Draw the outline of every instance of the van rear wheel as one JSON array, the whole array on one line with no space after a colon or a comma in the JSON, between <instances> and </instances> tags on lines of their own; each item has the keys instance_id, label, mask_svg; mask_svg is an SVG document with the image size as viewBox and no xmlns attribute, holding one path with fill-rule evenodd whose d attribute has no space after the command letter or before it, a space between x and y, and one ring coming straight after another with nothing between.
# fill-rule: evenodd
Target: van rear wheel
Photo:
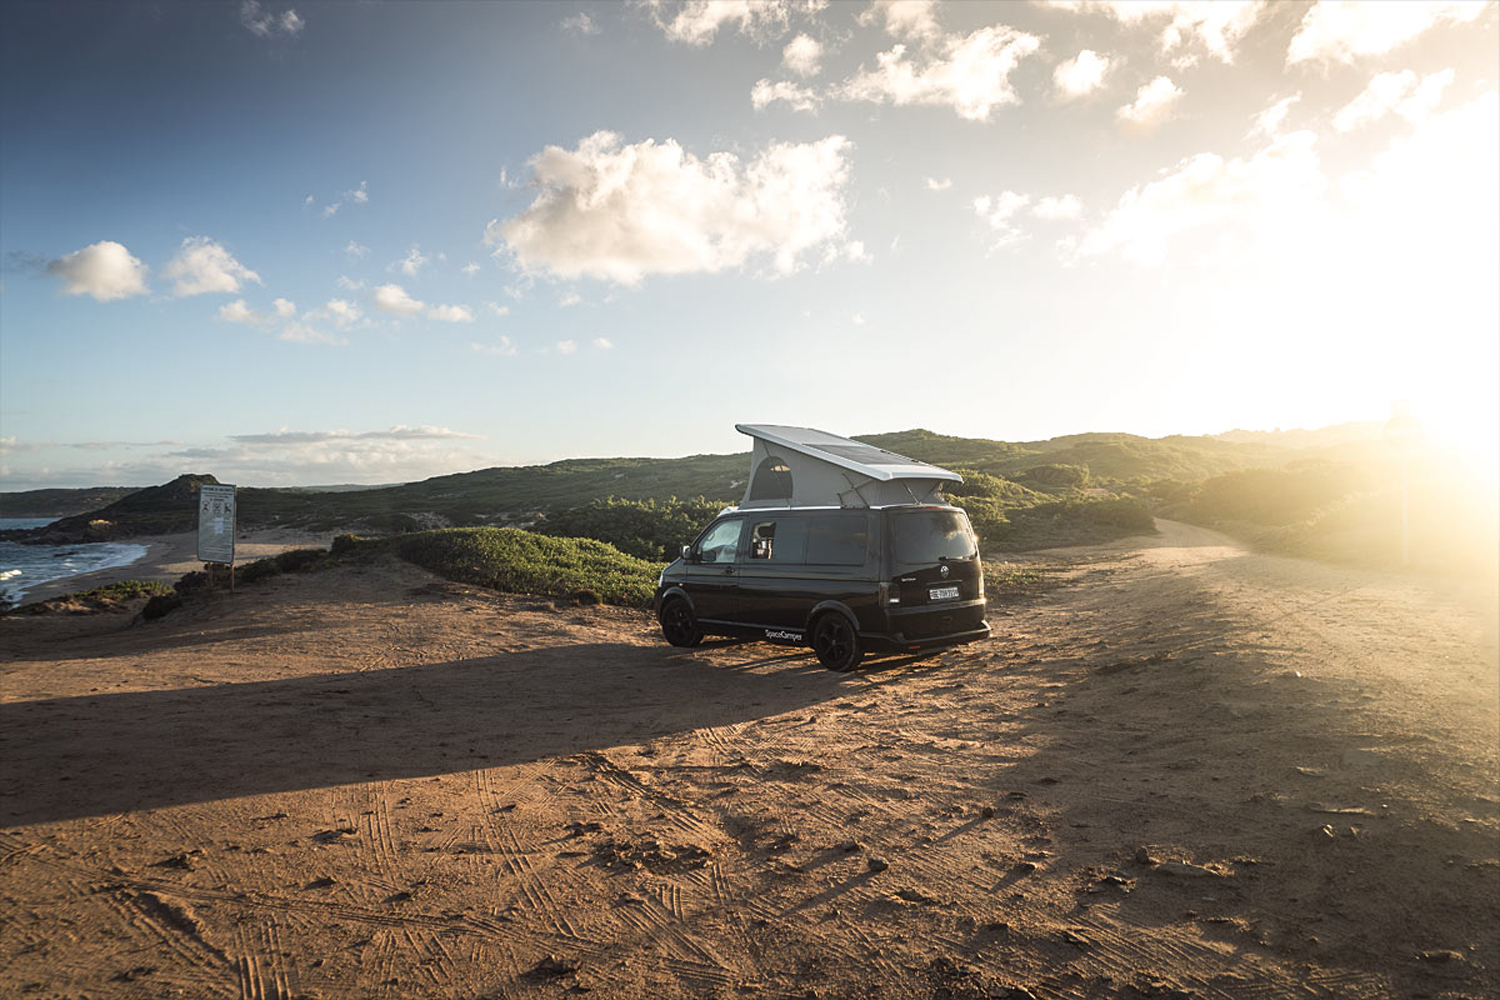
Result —
<instances>
[{"instance_id":1,"label":"van rear wheel","mask_svg":"<svg viewBox=\"0 0 1500 1000\"><path fill-rule=\"evenodd\" d=\"M829 612L820 617L814 627L812 643L819 660L825 668L838 672L844 672L854 669L862 658L863 652L857 633L847 618L838 612Z\"/></svg>"},{"instance_id":2,"label":"van rear wheel","mask_svg":"<svg viewBox=\"0 0 1500 1000\"><path fill-rule=\"evenodd\" d=\"M703 640L703 634L697 625L695 615L686 601L681 598L672 598L662 607L659 618L664 638L673 646L690 647L698 645Z\"/></svg>"}]
</instances>

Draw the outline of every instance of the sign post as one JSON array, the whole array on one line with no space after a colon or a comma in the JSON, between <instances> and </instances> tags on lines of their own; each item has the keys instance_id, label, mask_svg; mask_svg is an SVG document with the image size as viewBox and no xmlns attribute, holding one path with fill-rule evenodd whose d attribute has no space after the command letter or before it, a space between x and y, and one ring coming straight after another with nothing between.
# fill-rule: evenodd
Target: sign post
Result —
<instances>
[{"instance_id":1,"label":"sign post","mask_svg":"<svg viewBox=\"0 0 1500 1000\"><path fill-rule=\"evenodd\" d=\"M201 484L200 488L198 537L197 548L198 559L208 565L211 589L215 564L228 565L230 573L230 590L234 587L234 550L236 503L236 486L227 484Z\"/></svg>"}]
</instances>

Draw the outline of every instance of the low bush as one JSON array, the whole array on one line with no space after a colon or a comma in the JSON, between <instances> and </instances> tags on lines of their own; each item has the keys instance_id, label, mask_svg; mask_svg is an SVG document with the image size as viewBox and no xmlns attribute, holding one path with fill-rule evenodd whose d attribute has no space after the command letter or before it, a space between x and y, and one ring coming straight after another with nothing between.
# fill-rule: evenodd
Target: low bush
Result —
<instances>
[{"instance_id":1,"label":"low bush","mask_svg":"<svg viewBox=\"0 0 1500 1000\"><path fill-rule=\"evenodd\" d=\"M61 596L8 609L10 611L34 614L60 609L71 611L100 610L112 610L127 602L143 598L158 600L173 593L172 587L160 581L126 580L113 583L90 590L70 593Z\"/></svg>"},{"instance_id":2,"label":"low bush","mask_svg":"<svg viewBox=\"0 0 1500 1000\"><path fill-rule=\"evenodd\" d=\"M1031 467L1016 475L1018 481L1044 489L1073 488L1081 489L1089 485L1091 472L1087 466L1067 464L1046 464Z\"/></svg>"},{"instance_id":3,"label":"low bush","mask_svg":"<svg viewBox=\"0 0 1500 1000\"><path fill-rule=\"evenodd\" d=\"M1061 501L1010 510L1007 517L1008 523L998 538L999 547L1014 550L1093 544L1131 535L1156 533L1152 512L1140 501L1134 498L1110 497L1106 498Z\"/></svg>"},{"instance_id":4,"label":"low bush","mask_svg":"<svg viewBox=\"0 0 1500 1000\"><path fill-rule=\"evenodd\" d=\"M588 590L606 603L641 607L651 600L661 565L631 556L606 543L590 538L556 538L515 528L452 528L404 535L390 541L398 556L448 579L505 591L567 597Z\"/></svg>"},{"instance_id":5,"label":"low bush","mask_svg":"<svg viewBox=\"0 0 1500 1000\"><path fill-rule=\"evenodd\" d=\"M724 502L700 497L690 500L671 499L638 501L612 497L554 511L533 526L533 531L554 537L589 538L608 543L626 554L647 560L665 562L676 558L682 545L690 543L726 506Z\"/></svg>"}]
</instances>

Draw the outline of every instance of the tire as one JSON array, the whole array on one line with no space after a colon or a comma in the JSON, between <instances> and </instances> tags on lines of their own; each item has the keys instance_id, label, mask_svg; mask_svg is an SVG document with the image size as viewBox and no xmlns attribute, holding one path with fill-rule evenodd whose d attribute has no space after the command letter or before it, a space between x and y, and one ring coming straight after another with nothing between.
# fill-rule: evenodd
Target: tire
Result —
<instances>
[{"instance_id":1,"label":"tire","mask_svg":"<svg viewBox=\"0 0 1500 1000\"><path fill-rule=\"evenodd\" d=\"M703 633L696 623L696 619L690 605L680 597L670 598L662 607L659 616L663 636L671 645L679 647L695 647L703 640Z\"/></svg>"},{"instance_id":2,"label":"tire","mask_svg":"<svg viewBox=\"0 0 1500 1000\"><path fill-rule=\"evenodd\" d=\"M864 652L860 644L857 632L846 616L837 612L829 612L821 616L814 625L812 643L819 660L825 668L837 672L846 672L855 668L861 660Z\"/></svg>"}]
</instances>

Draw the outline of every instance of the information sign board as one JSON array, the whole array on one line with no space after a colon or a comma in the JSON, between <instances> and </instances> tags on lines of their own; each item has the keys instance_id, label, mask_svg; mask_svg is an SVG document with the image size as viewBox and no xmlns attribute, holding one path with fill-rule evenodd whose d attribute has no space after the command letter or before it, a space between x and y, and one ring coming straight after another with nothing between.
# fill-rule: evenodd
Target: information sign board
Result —
<instances>
[{"instance_id":1,"label":"information sign board","mask_svg":"<svg viewBox=\"0 0 1500 1000\"><path fill-rule=\"evenodd\" d=\"M200 488L199 519L197 554L200 561L208 563L234 564L234 554L236 486L227 484L202 484Z\"/></svg>"}]
</instances>

